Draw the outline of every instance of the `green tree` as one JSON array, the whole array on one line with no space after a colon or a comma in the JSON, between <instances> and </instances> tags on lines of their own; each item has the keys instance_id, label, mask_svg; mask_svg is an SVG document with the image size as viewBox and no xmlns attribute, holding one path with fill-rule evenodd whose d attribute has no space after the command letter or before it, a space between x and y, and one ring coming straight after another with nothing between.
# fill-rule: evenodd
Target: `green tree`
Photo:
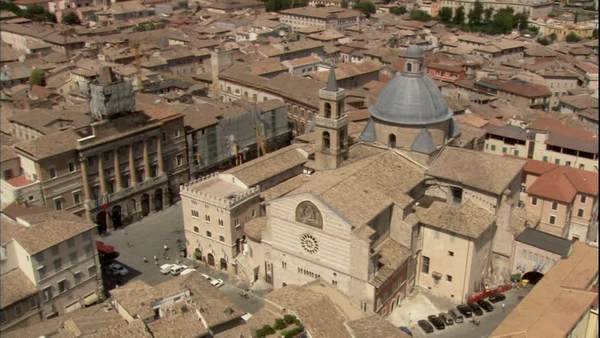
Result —
<instances>
[{"instance_id":1,"label":"green tree","mask_svg":"<svg viewBox=\"0 0 600 338\"><path fill-rule=\"evenodd\" d=\"M464 8L465 7L461 6L457 8L454 14L453 21L454 24L458 25L462 25L464 23L465 17L465 13Z\"/></svg>"},{"instance_id":2,"label":"green tree","mask_svg":"<svg viewBox=\"0 0 600 338\"><path fill-rule=\"evenodd\" d=\"M474 26L480 25L481 24L483 12L484 12L482 3L478 0L476 0L473 7L469 12L468 17L469 21L469 25Z\"/></svg>"},{"instance_id":3,"label":"green tree","mask_svg":"<svg viewBox=\"0 0 600 338\"><path fill-rule=\"evenodd\" d=\"M499 10L498 10L494 17L492 24L489 31L492 34L506 34L511 32L516 23L515 17L513 16L513 12L512 8L504 8Z\"/></svg>"},{"instance_id":4,"label":"green tree","mask_svg":"<svg viewBox=\"0 0 600 338\"><path fill-rule=\"evenodd\" d=\"M438 13L438 17L441 22L446 24L451 23L453 11L452 13L452 8L448 7L442 7Z\"/></svg>"},{"instance_id":5,"label":"green tree","mask_svg":"<svg viewBox=\"0 0 600 338\"><path fill-rule=\"evenodd\" d=\"M376 12L376 8L374 4L370 1L366 0L368 1L361 1L354 4L353 9L361 11L362 13L366 15L366 17L370 17L370 15L375 13Z\"/></svg>"},{"instance_id":6,"label":"green tree","mask_svg":"<svg viewBox=\"0 0 600 338\"><path fill-rule=\"evenodd\" d=\"M73 11L69 11L67 14L62 17L62 23L66 24L67 25L77 25L81 23L79 17Z\"/></svg>"},{"instance_id":7,"label":"green tree","mask_svg":"<svg viewBox=\"0 0 600 338\"><path fill-rule=\"evenodd\" d=\"M528 30L533 33L537 35L539 32L539 28L538 26L528 25L527 30Z\"/></svg>"},{"instance_id":8,"label":"green tree","mask_svg":"<svg viewBox=\"0 0 600 338\"><path fill-rule=\"evenodd\" d=\"M520 31L525 30L528 28L528 15L524 12L522 12L516 15L515 14L515 19L517 26Z\"/></svg>"},{"instance_id":9,"label":"green tree","mask_svg":"<svg viewBox=\"0 0 600 338\"><path fill-rule=\"evenodd\" d=\"M566 37L566 41L570 43L578 42L582 39L574 32L570 32Z\"/></svg>"},{"instance_id":10,"label":"green tree","mask_svg":"<svg viewBox=\"0 0 600 338\"><path fill-rule=\"evenodd\" d=\"M484 23L488 24L492 21L494 10L492 7L489 7L484 10Z\"/></svg>"},{"instance_id":11,"label":"green tree","mask_svg":"<svg viewBox=\"0 0 600 338\"><path fill-rule=\"evenodd\" d=\"M291 8L291 4L290 0L267 0L265 3L265 8L267 12L275 12Z\"/></svg>"},{"instance_id":12,"label":"green tree","mask_svg":"<svg viewBox=\"0 0 600 338\"><path fill-rule=\"evenodd\" d=\"M33 69L30 75L29 81L31 85L35 85L42 86L45 84L45 73L43 70L39 69Z\"/></svg>"},{"instance_id":13,"label":"green tree","mask_svg":"<svg viewBox=\"0 0 600 338\"><path fill-rule=\"evenodd\" d=\"M431 20L431 16L426 12L422 10L414 9L410 11L410 19L413 20L421 21L423 22Z\"/></svg>"},{"instance_id":14,"label":"green tree","mask_svg":"<svg viewBox=\"0 0 600 338\"><path fill-rule=\"evenodd\" d=\"M539 37L536 41L542 45L546 46L550 44L550 42L548 38L546 37Z\"/></svg>"},{"instance_id":15,"label":"green tree","mask_svg":"<svg viewBox=\"0 0 600 338\"><path fill-rule=\"evenodd\" d=\"M555 41L556 41L557 37L558 36L554 33L553 33L548 36L548 37L552 42Z\"/></svg>"},{"instance_id":16,"label":"green tree","mask_svg":"<svg viewBox=\"0 0 600 338\"><path fill-rule=\"evenodd\" d=\"M406 13L407 11L405 6L398 6L390 8L390 13L397 15L402 15Z\"/></svg>"}]
</instances>

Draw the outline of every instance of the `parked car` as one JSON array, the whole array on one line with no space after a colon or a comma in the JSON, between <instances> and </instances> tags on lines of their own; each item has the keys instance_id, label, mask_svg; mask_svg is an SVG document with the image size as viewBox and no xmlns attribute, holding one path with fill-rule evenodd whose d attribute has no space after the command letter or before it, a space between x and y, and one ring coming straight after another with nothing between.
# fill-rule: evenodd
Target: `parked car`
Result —
<instances>
[{"instance_id":1,"label":"parked car","mask_svg":"<svg viewBox=\"0 0 600 338\"><path fill-rule=\"evenodd\" d=\"M411 336L412 338L413 335L411 331L408 327L402 326L401 326L398 328L409 336Z\"/></svg>"},{"instance_id":2,"label":"parked car","mask_svg":"<svg viewBox=\"0 0 600 338\"><path fill-rule=\"evenodd\" d=\"M192 272L196 271L196 269L192 268L189 268L185 269L179 274L183 276L184 275L186 275Z\"/></svg>"},{"instance_id":3,"label":"parked car","mask_svg":"<svg viewBox=\"0 0 600 338\"><path fill-rule=\"evenodd\" d=\"M503 301L507 298L506 297L504 294L500 293L496 293L492 295L488 298L488 301L492 303L496 303L502 301Z\"/></svg>"},{"instance_id":4,"label":"parked car","mask_svg":"<svg viewBox=\"0 0 600 338\"><path fill-rule=\"evenodd\" d=\"M218 288L220 288L224 283L222 279L215 279L211 281L210 280L210 284Z\"/></svg>"},{"instance_id":5,"label":"parked car","mask_svg":"<svg viewBox=\"0 0 600 338\"><path fill-rule=\"evenodd\" d=\"M482 316L483 314L483 310L475 303L469 302L468 305L472 310L474 314L474 315L478 316Z\"/></svg>"},{"instance_id":6,"label":"parked car","mask_svg":"<svg viewBox=\"0 0 600 338\"><path fill-rule=\"evenodd\" d=\"M183 265L174 264L171 268L170 273L171 275L176 276L180 274L181 272L187 268L187 266Z\"/></svg>"},{"instance_id":7,"label":"parked car","mask_svg":"<svg viewBox=\"0 0 600 338\"><path fill-rule=\"evenodd\" d=\"M454 322L452 318L446 313L441 313L437 316L444 322L445 325L449 326L454 324Z\"/></svg>"},{"instance_id":8,"label":"parked car","mask_svg":"<svg viewBox=\"0 0 600 338\"><path fill-rule=\"evenodd\" d=\"M472 310L468 305L462 304L457 306L457 309L464 317L469 318L473 316Z\"/></svg>"},{"instance_id":9,"label":"parked car","mask_svg":"<svg viewBox=\"0 0 600 338\"><path fill-rule=\"evenodd\" d=\"M450 309L448 312L448 313L452 319L453 319L455 323L459 324L464 322L464 319L462 315L456 313L457 311Z\"/></svg>"},{"instance_id":10,"label":"parked car","mask_svg":"<svg viewBox=\"0 0 600 338\"><path fill-rule=\"evenodd\" d=\"M118 263L111 263L108 267L109 271L114 275L126 276L129 272L127 268Z\"/></svg>"},{"instance_id":11,"label":"parked car","mask_svg":"<svg viewBox=\"0 0 600 338\"><path fill-rule=\"evenodd\" d=\"M434 330L433 326L427 321L425 320L419 320L417 323L422 330L427 333L432 333Z\"/></svg>"},{"instance_id":12,"label":"parked car","mask_svg":"<svg viewBox=\"0 0 600 338\"><path fill-rule=\"evenodd\" d=\"M493 310L493 305L490 303L484 300L480 300L476 303L487 312L492 312Z\"/></svg>"},{"instance_id":13,"label":"parked car","mask_svg":"<svg viewBox=\"0 0 600 338\"><path fill-rule=\"evenodd\" d=\"M441 319L435 315L431 315L427 317L428 319L435 328L439 330L443 330L445 327L445 325L442 319Z\"/></svg>"},{"instance_id":14,"label":"parked car","mask_svg":"<svg viewBox=\"0 0 600 338\"><path fill-rule=\"evenodd\" d=\"M205 278L205 279L210 281L212 278L209 276L203 273L201 273L201 276Z\"/></svg>"},{"instance_id":15,"label":"parked car","mask_svg":"<svg viewBox=\"0 0 600 338\"><path fill-rule=\"evenodd\" d=\"M161 274L166 274L170 273L171 269L172 268L174 264L164 264L159 267Z\"/></svg>"}]
</instances>

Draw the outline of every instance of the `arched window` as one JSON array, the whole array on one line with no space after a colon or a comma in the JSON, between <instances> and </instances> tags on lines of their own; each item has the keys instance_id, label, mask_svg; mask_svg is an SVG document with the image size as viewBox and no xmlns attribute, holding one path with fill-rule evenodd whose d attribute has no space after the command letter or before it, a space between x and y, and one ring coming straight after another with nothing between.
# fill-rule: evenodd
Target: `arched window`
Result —
<instances>
[{"instance_id":1,"label":"arched window","mask_svg":"<svg viewBox=\"0 0 600 338\"><path fill-rule=\"evenodd\" d=\"M331 104L327 102L324 105L324 114L326 118L330 118L331 116Z\"/></svg>"},{"instance_id":2,"label":"arched window","mask_svg":"<svg viewBox=\"0 0 600 338\"><path fill-rule=\"evenodd\" d=\"M406 66L407 72L412 72L412 65L411 63L407 63Z\"/></svg>"},{"instance_id":3,"label":"arched window","mask_svg":"<svg viewBox=\"0 0 600 338\"><path fill-rule=\"evenodd\" d=\"M390 134L388 138L388 147L393 148L397 147L396 146L396 136L394 134Z\"/></svg>"},{"instance_id":4,"label":"arched window","mask_svg":"<svg viewBox=\"0 0 600 338\"><path fill-rule=\"evenodd\" d=\"M324 130L322 137L322 143L324 148L329 149L330 147L330 136L329 132L325 131Z\"/></svg>"}]
</instances>

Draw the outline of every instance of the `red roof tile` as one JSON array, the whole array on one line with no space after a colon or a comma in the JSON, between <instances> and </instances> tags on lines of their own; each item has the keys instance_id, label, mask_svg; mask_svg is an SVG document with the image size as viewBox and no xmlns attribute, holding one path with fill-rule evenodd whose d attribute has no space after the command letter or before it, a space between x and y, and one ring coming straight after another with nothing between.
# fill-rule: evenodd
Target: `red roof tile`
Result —
<instances>
[{"instance_id":1,"label":"red roof tile","mask_svg":"<svg viewBox=\"0 0 600 338\"><path fill-rule=\"evenodd\" d=\"M34 182L23 176L16 176L18 177L14 177L7 180L7 183L14 187L19 187L27 185Z\"/></svg>"},{"instance_id":2,"label":"red roof tile","mask_svg":"<svg viewBox=\"0 0 600 338\"><path fill-rule=\"evenodd\" d=\"M578 193L595 196L598 196L598 173L587 171L570 167L556 166L555 168L545 172L531 185L527 191L528 194L566 203L571 203ZM530 169L538 169L543 170L542 165L536 163L530 165Z\"/></svg>"}]
</instances>

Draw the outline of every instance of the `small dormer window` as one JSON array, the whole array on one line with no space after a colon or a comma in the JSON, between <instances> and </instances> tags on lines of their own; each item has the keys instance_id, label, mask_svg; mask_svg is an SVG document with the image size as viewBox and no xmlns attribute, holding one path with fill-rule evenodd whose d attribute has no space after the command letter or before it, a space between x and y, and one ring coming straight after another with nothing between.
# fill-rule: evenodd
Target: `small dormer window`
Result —
<instances>
[{"instance_id":1,"label":"small dormer window","mask_svg":"<svg viewBox=\"0 0 600 338\"><path fill-rule=\"evenodd\" d=\"M459 187L451 187L450 190L451 190L452 200L455 203L461 203L462 201L463 193L463 189Z\"/></svg>"}]
</instances>

